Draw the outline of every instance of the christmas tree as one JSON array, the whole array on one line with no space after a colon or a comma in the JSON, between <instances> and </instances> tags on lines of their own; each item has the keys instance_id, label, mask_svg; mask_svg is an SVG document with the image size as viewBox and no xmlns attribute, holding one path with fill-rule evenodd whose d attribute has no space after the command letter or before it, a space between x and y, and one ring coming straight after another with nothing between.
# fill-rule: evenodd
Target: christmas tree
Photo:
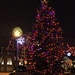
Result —
<instances>
[{"instance_id":1,"label":"christmas tree","mask_svg":"<svg viewBox=\"0 0 75 75\"><path fill-rule=\"evenodd\" d=\"M63 49L62 36L62 30L59 26L59 22L57 22L55 16L55 11L52 9L53 8L48 6L48 1L44 0L41 1L41 6L39 10L37 10L37 14L35 23L33 27L32 28L32 34L30 34L31 40L30 38L30 43L28 49L29 49L30 61L31 59L30 67L31 73L35 73L31 75L58 75L58 73L63 72L63 67L61 65L63 62L63 55L65 54L65 50ZM36 73L38 74L35 74Z\"/></svg>"}]
</instances>

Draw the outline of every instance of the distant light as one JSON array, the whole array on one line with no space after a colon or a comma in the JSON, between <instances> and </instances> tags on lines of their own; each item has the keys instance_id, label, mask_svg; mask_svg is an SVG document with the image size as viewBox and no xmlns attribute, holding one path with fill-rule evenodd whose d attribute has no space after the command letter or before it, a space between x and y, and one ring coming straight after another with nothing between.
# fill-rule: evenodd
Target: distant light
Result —
<instances>
[{"instance_id":1,"label":"distant light","mask_svg":"<svg viewBox=\"0 0 75 75\"><path fill-rule=\"evenodd\" d=\"M71 56L71 53L69 52L68 51L67 56Z\"/></svg>"},{"instance_id":2,"label":"distant light","mask_svg":"<svg viewBox=\"0 0 75 75\"><path fill-rule=\"evenodd\" d=\"M33 47L33 45L30 46Z\"/></svg>"},{"instance_id":3,"label":"distant light","mask_svg":"<svg viewBox=\"0 0 75 75\"><path fill-rule=\"evenodd\" d=\"M44 9L44 7L41 8Z\"/></svg>"},{"instance_id":4,"label":"distant light","mask_svg":"<svg viewBox=\"0 0 75 75\"><path fill-rule=\"evenodd\" d=\"M40 46L40 44L37 45Z\"/></svg>"},{"instance_id":5,"label":"distant light","mask_svg":"<svg viewBox=\"0 0 75 75\"><path fill-rule=\"evenodd\" d=\"M74 67L75 69L75 65L73 65Z\"/></svg>"},{"instance_id":6,"label":"distant light","mask_svg":"<svg viewBox=\"0 0 75 75\"><path fill-rule=\"evenodd\" d=\"M46 55L48 54L46 53L45 53Z\"/></svg>"},{"instance_id":7,"label":"distant light","mask_svg":"<svg viewBox=\"0 0 75 75\"><path fill-rule=\"evenodd\" d=\"M37 49L39 50L43 49L41 48Z\"/></svg>"},{"instance_id":8,"label":"distant light","mask_svg":"<svg viewBox=\"0 0 75 75\"><path fill-rule=\"evenodd\" d=\"M72 62L75 63L75 60Z\"/></svg>"}]
</instances>

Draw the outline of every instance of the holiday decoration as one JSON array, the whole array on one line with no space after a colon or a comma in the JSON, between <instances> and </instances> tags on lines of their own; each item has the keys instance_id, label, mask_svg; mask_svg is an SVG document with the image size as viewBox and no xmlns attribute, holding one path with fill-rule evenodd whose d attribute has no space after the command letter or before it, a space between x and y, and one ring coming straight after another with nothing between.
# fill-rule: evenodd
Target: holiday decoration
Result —
<instances>
[{"instance_id":1,"label":"holiday decoration","mask_svg":"<svg viewBox=\"0 0 75 75\"><path fill-rule=\"evenodd\" d=\"M30 42L27 47L27 48L29 52L29 56L28 58L30 62L29 65L30 63L30 71L32 75L58 75L59 73L63 73L64 71L63 67L61 65L63 62L63 57L65 53L65 51L63 47L64 43L63 45L62 38L63 38L62 35L62 30L59 26L59 22L57 22L55 16L55 12L52 7L49 7L48 5L48 1L46 0L41 0L41 6L39 10L37 10L37 14L36 18L35 16L36 20L33 27L32 28L32 33L28 35L32 38L30 38Z\"/></svg>"},{"instance_id":2,"label":"holiday decoration","mask_svg":"<svg viewBox=\"0 0 75 75\"><path fill-rule=\"evenodd\" d=\"M71 56L71 53L69 52L68 51L67 56Z\"/></svg>"},{"instance_id":3,"label":"holiday decoration","mask_svg":"<svg viewBox=\"0 0 75 75\"><path fill-rule=\"evenodd\" d=\"M69 53L71 53L72 56L75 56L75 47L70 47L68 43L67 44L67 48L68 48L66 52Z\"/></svg>"}]
</instances>

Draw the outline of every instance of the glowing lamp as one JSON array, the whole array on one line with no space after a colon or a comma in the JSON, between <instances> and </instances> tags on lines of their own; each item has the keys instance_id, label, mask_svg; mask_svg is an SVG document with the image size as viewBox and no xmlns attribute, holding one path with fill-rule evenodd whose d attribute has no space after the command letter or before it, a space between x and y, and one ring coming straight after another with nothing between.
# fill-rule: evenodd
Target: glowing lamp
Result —
<instances>
[{"instance_id":1,"label":"glowing lamp","mask_svg":"<svg viewBox=\"0 0 75 75\"><path fill-rule=\"evenodd\" d=\"M15 36L18 37L19 37L20 33L18 30L15 32Z\"/></svg>"},{"instance_id":2,"label":"glowing lamp","mask_svg":"<svg viewBox=\"0 0 75 75\"><path fill-rule=\"evenodd\" d=\"M68 51L67 56L71 56L71 53L69 52Z\"/></svg>"},{"instance_id":3,"label":"glowing lamp","mask_svg":"<svg viewBox=\"0 0 75 75\"><path fill-rule=\"evenodd\" d=\"M13 35L14 37L18 37L22 36L22 32L23 33L21 29L22 28L16 27L13 29Z\"/></svg>"}]
</instances>

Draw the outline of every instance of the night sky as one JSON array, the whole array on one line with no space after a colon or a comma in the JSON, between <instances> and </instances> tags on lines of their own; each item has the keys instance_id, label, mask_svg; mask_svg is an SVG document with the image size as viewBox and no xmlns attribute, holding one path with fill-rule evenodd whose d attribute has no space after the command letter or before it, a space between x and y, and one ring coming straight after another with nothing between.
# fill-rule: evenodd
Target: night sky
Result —
<instances>
[{"instance_id":1,"label":"night sky","mask_svg":"<svg viewBox=\"0 0 75 75\"><path fill-rule=\"evenodd\" d=\"M39 9L41 2L40 4L40 0L0 0L0 43L4 43L3 44L9 40L12 36L12 32L13 28L18 26L22 29L24 34L30 32L32 30L32 26L35 20L35 17L37 13L36 14L36 9ZM62 27L63 33L63 38L69 42L69 39L72 43L74 41L75 35L75 0L49 0L49 6L53 7L56 12L56 17L60 24L60 27Z\"/></svg>"}]
</instances>

